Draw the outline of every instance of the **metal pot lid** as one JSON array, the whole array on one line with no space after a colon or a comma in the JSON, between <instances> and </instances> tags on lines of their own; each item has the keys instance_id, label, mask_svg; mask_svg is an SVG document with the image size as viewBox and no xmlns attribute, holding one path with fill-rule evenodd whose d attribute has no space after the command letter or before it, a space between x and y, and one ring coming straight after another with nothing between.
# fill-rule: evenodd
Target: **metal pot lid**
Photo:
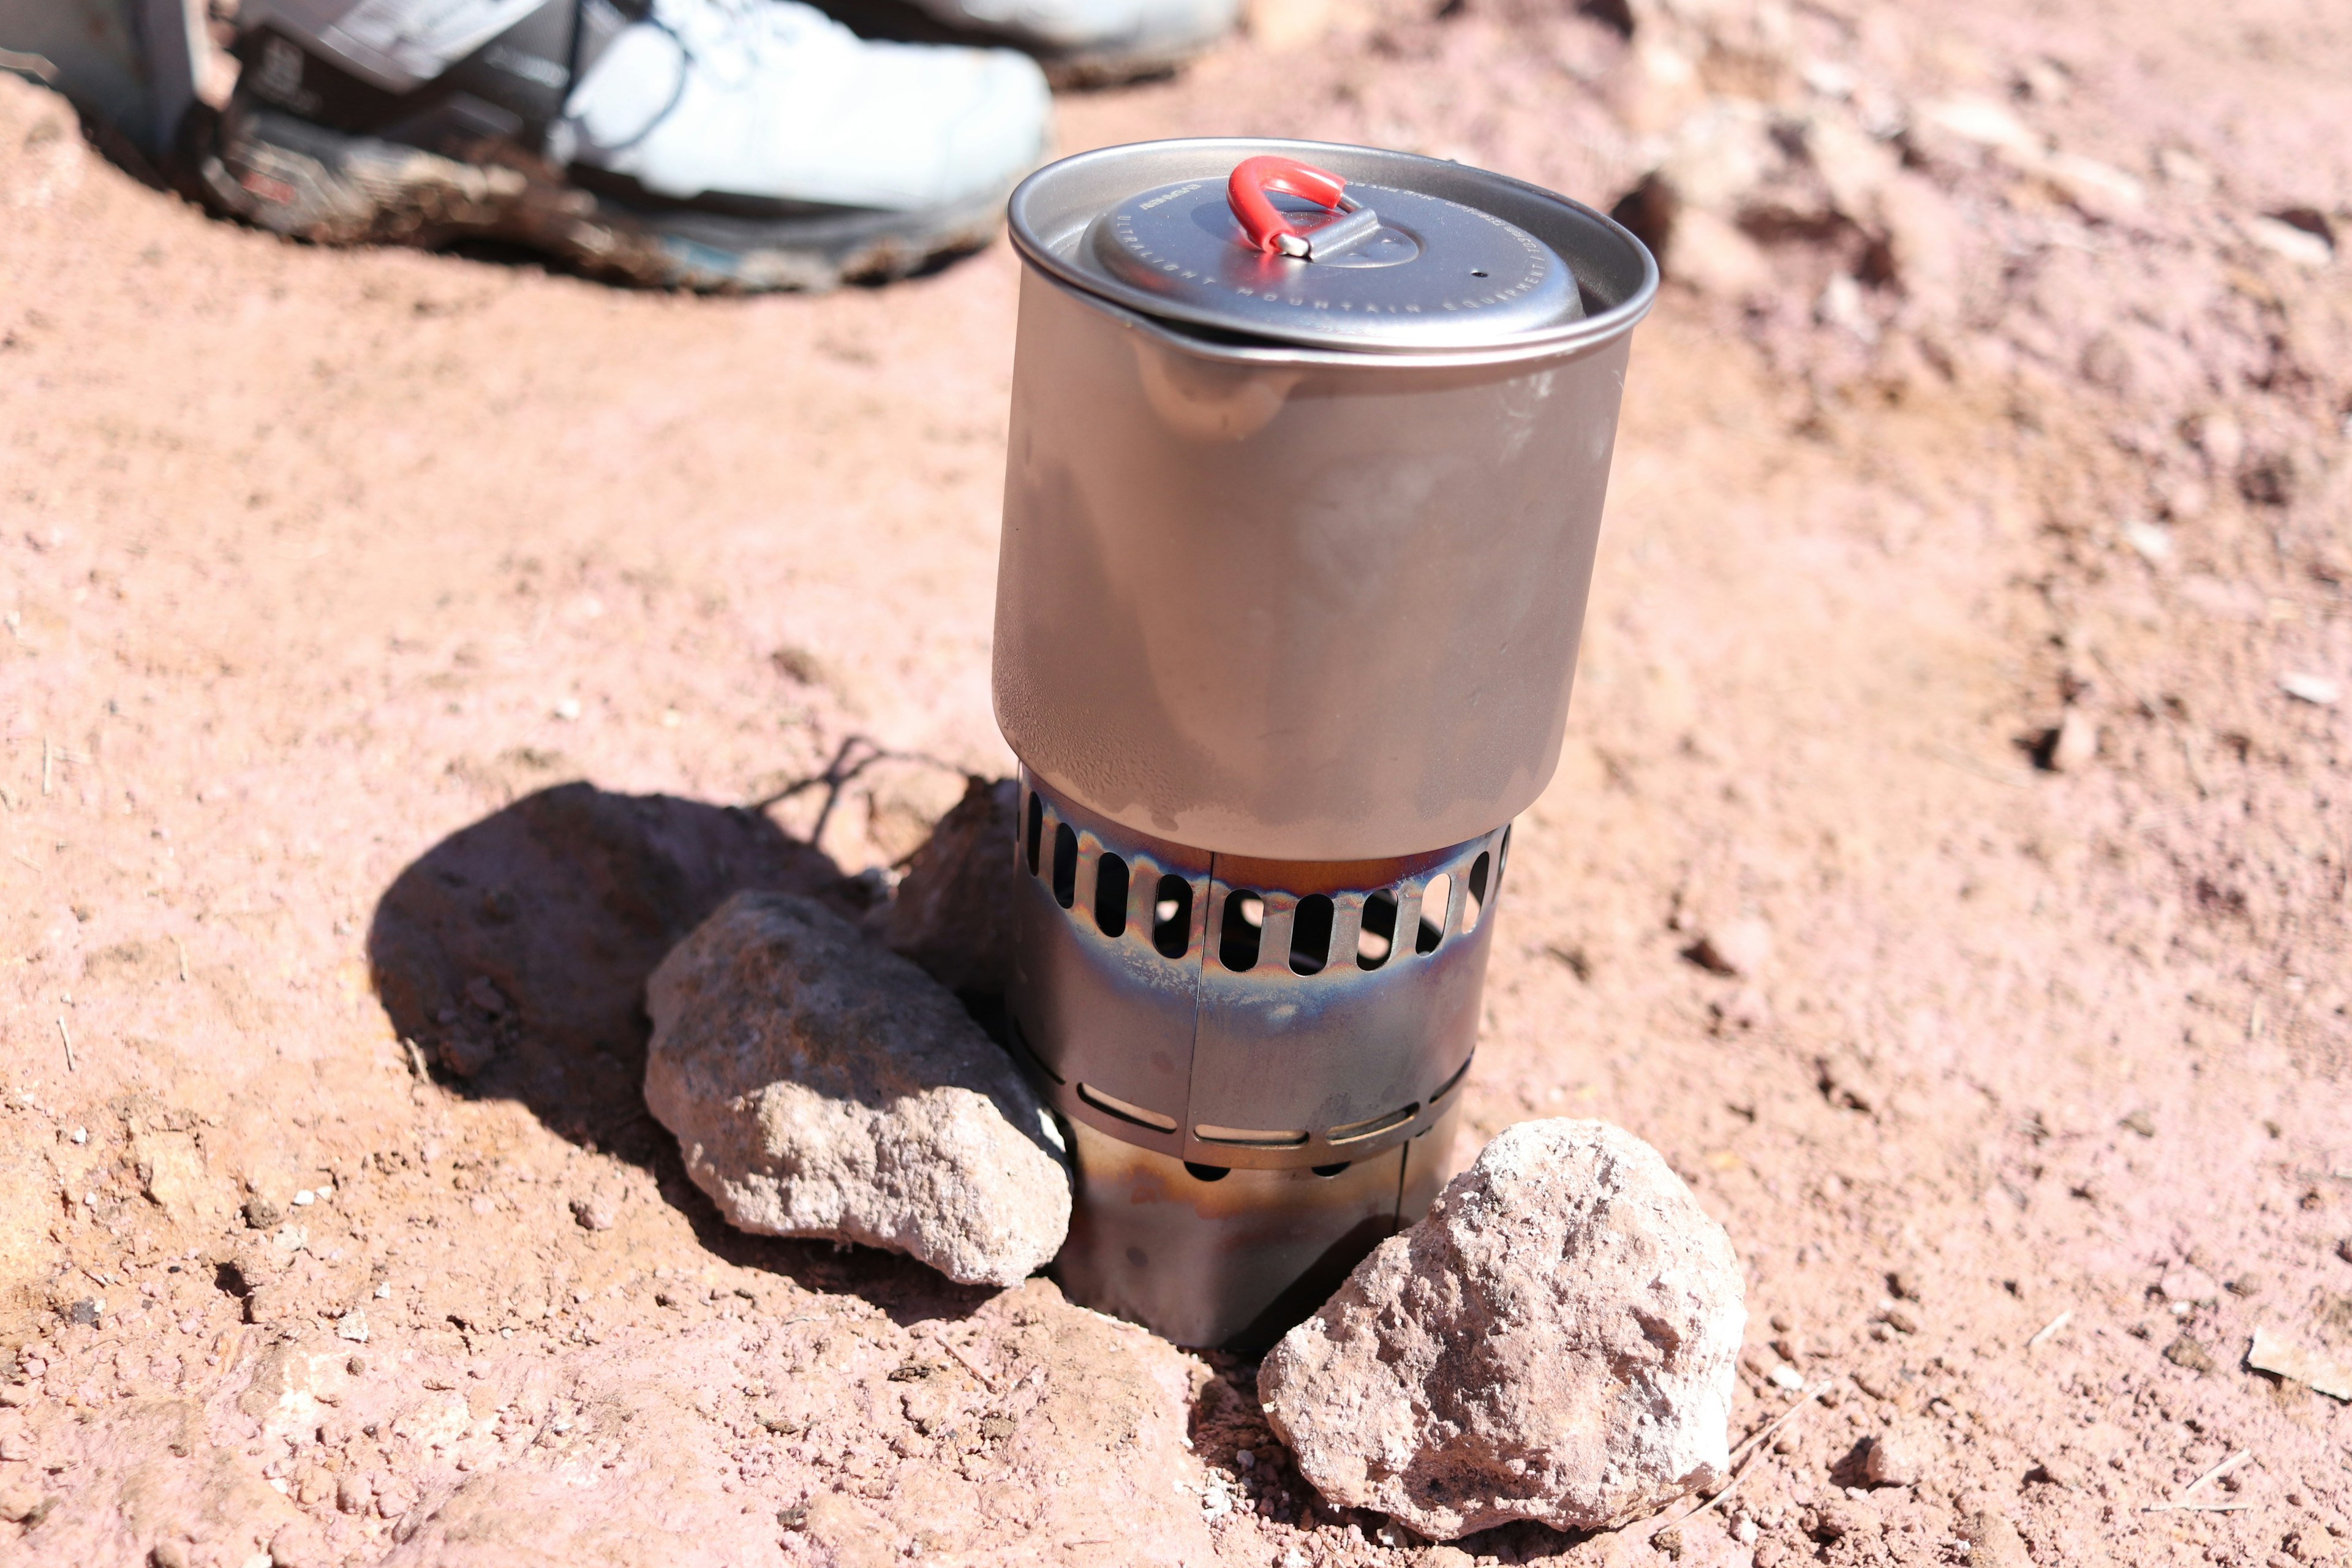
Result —
<instances>
[{"instance_id":1,"label":"metal pot lid","mask_svg":"<svg viewBox=\"0 0 2352 1568\"><path fill-rule=\"evenodd\" d=\"M1252 339L1328 348L1408 353L1530 344L1576 331L1588 318L1588 291L1601 312L1646 310L1656 271L1637 240L1591 209L1514 180L1409 154L1310 144L1197 141L1108 149L1049 165L1014 194L1013 237L1033 261L1080 288L1159 319Z\"/></svg>"}]
</instances>

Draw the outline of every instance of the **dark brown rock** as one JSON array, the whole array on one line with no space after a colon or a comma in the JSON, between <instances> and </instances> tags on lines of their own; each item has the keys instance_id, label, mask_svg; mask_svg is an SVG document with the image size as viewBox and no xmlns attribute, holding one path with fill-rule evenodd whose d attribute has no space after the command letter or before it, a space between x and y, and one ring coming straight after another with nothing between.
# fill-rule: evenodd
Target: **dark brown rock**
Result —
<instances>
[{"instance_id":1,"label":"dark brown rock","mask_svg":"<svg viewBox=\"0 0 2352 1568\"><path fill-rule=\"evenodd\" d=\"M997 995L1004 991L1012 966L1010 912L1019 793L1017 780L970 778L962 799L939 822L929 841L918 851L883 923L886 942L950 989L964 994Z\"/></svg>"}]
</instances>

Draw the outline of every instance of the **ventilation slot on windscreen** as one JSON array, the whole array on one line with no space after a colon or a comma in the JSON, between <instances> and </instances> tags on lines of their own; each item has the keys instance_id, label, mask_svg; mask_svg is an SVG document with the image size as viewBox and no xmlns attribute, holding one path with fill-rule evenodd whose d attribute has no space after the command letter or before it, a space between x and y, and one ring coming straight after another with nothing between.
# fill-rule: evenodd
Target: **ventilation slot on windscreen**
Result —
<instances>
[{"instance_id":1,"label":"ventilation slot on windscreen","mask_svg":"<svg viewBox=\"0 0 2352 1568\"><path fill-rule=\"evenodd\" d=\"M1371 1119L1331 1128L1327 1134L1327 1141L1336 1146L1372 1138L1410 1122L1419 1111L1420 1104L1416 1102Z\"/></svg>"},{"instance_id":2,"label":"ventilation slot on windscreen","mask_svg":"<svg viewBox=\"0 0 2352 1568\"><path fill-rule=\"evenodd\" d=\"M1106 1093L1083 1081L1075 1086L1078 1096L1088 1104L1115 1117L1160 1132L1173 1133L1178 1124L1174 1120Z\"/></svg>"},{"instance_id":3,"label":"ventilation slot on windscreen","mask_svg":"<svg viewBox=\"0 0 2352 1568\"><path fill-rule=\"evenodd\" d=\"M1252 1130L1202 1124L1194 1127L1194 1133L1199 1142L1242 1147L1275 1149L1301 1146L1307 1141L1308 1135L1305 1130Z\"/></svg>"}]
</instances>

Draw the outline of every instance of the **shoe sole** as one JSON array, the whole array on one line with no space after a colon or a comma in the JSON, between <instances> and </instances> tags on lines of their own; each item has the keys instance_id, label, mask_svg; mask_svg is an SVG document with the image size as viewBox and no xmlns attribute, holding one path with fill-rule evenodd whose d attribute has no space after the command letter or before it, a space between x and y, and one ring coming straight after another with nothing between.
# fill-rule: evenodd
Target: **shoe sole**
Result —
<instances>
[{"instance_id":1,"label":"shoe sole","mask_svg":"<svg viewBox=\"0 0 2352 1568\"><path fill-rule=\"evenodd\" d=\"M853 211L790 217L746 217L679 207L642 206L567 183L553 166L503 147L486 151L485 162L461 161L379 139L341 132L266 108L233 100L193 157L197 193L216 210L268 231L324 245L395 244L433 249L470 239L515 245L546 254L608 280L709 292L822 291L847 282L888 281L988 244L1002 229L1005 203L1016 180L955 206L916 213Z\"/></svg>"}]
</instances>

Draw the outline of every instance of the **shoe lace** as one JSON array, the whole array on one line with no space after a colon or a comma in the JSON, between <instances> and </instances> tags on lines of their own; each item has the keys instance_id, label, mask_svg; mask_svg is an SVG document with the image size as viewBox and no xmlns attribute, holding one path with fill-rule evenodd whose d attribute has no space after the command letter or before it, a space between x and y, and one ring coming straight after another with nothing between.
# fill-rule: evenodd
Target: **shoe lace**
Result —
<instances>
[{"instance_id":1,"label":"shoe lace","mask_svg":"<svg viewBox=\"0 0 2352 1568\"><path fill-rule=\"evenodd\" d=\"M655 0L651 20L671 35L693 64L711 70L723 79L742 78L791 54L855 43L855 36L840 24L800 0Z\"/></svg>"}]
</instances>

